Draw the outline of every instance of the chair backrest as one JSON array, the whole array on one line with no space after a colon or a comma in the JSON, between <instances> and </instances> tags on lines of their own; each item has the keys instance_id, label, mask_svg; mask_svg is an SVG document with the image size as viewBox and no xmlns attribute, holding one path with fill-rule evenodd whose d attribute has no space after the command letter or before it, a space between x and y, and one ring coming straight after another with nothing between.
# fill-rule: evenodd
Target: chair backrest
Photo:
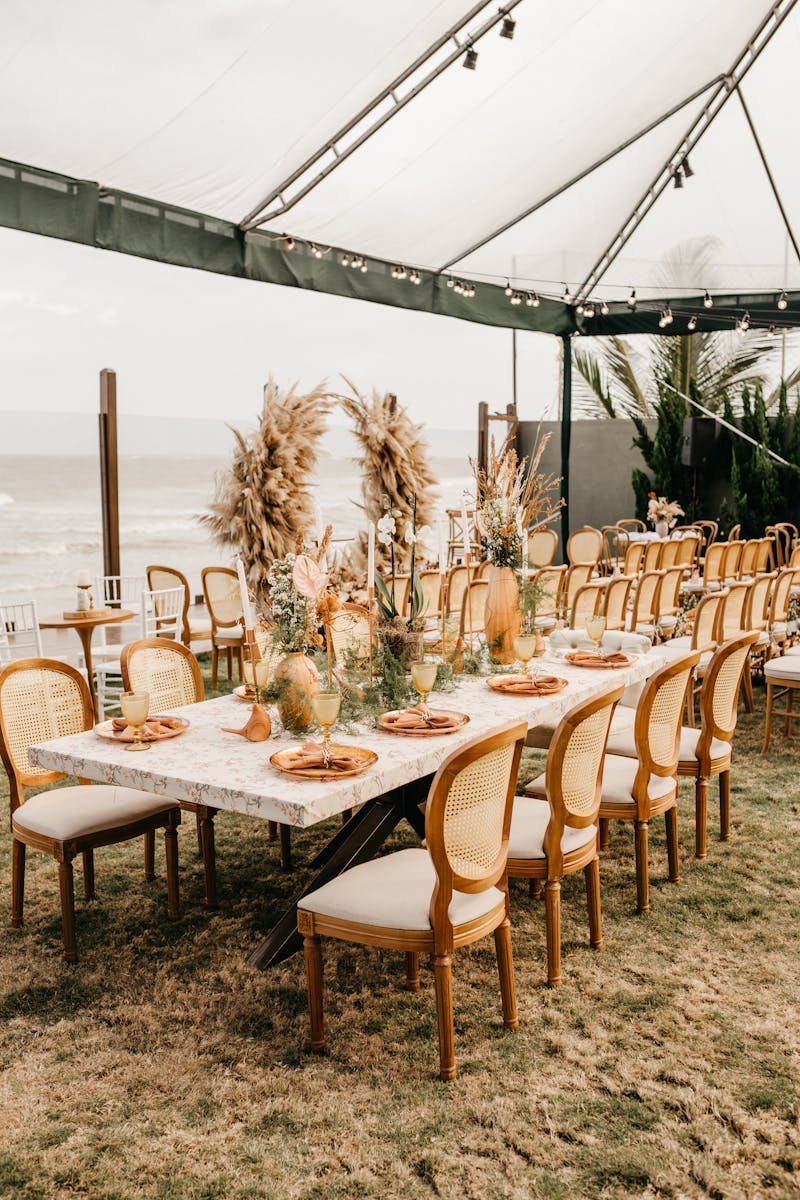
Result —
<instances>
[{"instance_id":1,"label":"chair backrest","mask_svg":"<svg viewBox=\"0 0 800 1200\"><path fill-rule=\"evenodd\" d=\"M181 642L183 631L184 592L180 586L154 591L145 589L141 595L142 629L145 638L160 637Z\"/></svg>"},{"instance_id":2,"label":"chair backrest","mask_svg":"<svg viewBox=\"0 0 800 1200\"><path fill-rule=\"evenodd\" d=\"M680 607L680 590L683 579L683 568L679 566L672 566L664 571L660 588L658 589L656 605L656 615L658 619L676 614Z\"/></svg>"},{"instance_id":3,"label":"chair backrest","mask_svg":"<svg viewBox=\"0 0 800 1200\"><path fill-rule=\"evenodd\" d=\"M791 568L778 571L774 581L770 600L769 619L769 627L771 628L778 622L785 622L788 618L788 609L791 590L795 583L797 572Z\"/></svg>"},{"instance_id":4,"label":"chair backrest","mask_svg":"<svg viewBox=\"0 0 800 1200\"><path fill-rule=\"evenodd\" d=\"M583 628L587 619L599 612L603 595L603 589L595 585L590 584L579 587L575 593L571 607L569 627L574 630Z\"/></svg>"},{"instance_id":5,"label":"chair backrest","mask_svg":"<svg viewBox=\"0 0 800 1200\"><path fill-rule=\"evenodd\" d=\"M145 583L144 579L140 576L107 575L98 577L96 582L97 594L101 606L116 608L127 608L137 611L141 602L141 596Z\"/></svg>"},{"instance_id":6,"label":"chair backrest","mask_svg":"<svg viewBox=\"0 0 800 1200\"><path fill-rule=\"evenodd\" d=\"M191 595L188 581L185 575L177 569L161 565L151 565L146 568L147 588L152 591L158 591L180 587L184 589L185 600L182 618L182 640L189 645L190 633L188 614L191 601Z\"/></svg>"},{"instance_id":7,"label":"chair backrest","mask_svg":"<svg viewBox=\"0 0 800 1200\"><path fill-rule=\"evenodd\" d=\"M661 551L659 556L658 565L659 569L668 569L672 567L677 563L682 543L678 540L674 539L669 539L661 544Z\"/></svg>"},{"instance_id":8,"label":"chair backrest","mask_svg":"<svg viewBox=\"0 0 800 1200\"><path fill-rule=\"evenodd\" d=\"M643 558L641 564L641 572L657 571L662 551L662 543L659 541L650 541L645 546Z\"/></svg>"},{"instance_id":9,"label":"chair backrest","mask_svg":"<svg viewBox=\"0 0 800 1200\"><path fill-rule=\"evenodd\" d=\"M760 547L760 539L751 539L744 542L739 562L739 578L743 578L751 576L755 573L757 560Z\"/></svg>"},{"instance_id":10,"label":"chair backrest","mask_svg":"<svg viewBox=\"0 0 800 1200\"><path fill-rule=\"evenodd\" d=\"M601 798L603 765L610 725L614 710L625 689L619 686L574 707L563 716L551 739L546 766L546 791L550 809L550 819L544 842L551 869L560 867L560 862L552 862L561 856L561 841L565 827L584 828L596 822Z\"/></svg>"},{"instance_id":11,"label":"chair backrest","mask_svg":"<svg viewBox=\"0 0 800 1200\"><path fill-rule=\"evenodd\" d=\"M590 526L585 526L575 531L568 537L566 550L568 563L572 565L590 565L593 569L597 565L602 549L602 536L599 530Z\"/></svg>"},{"instance_id":12,"label":"chair backrest","mask_svg":"<svg viewBox=\"0 0 800 1200\"><path fill-rule=\"evenodd\" d=\"M485 632L485 609L488 592L488 580L473 580L463 595L459 631L459 635L463 638L471 633Z\"/></svg>"},{"instance_id":13,"label":"chair backrest","mask_svg":"<svg viewBox=\"0 0 800 1200\"><path fill-rule=\"evenodd\" d=\"M775 547L776 564L779 568L788 564L793 549L798 539L798 528L789 522L776 522L775 524L766 528L765 533L773 536Z\"/></svg>"},{"instance_id":14,"label":"chair backrest","mask_svg":"<svg viewBox=\"0 0 800 1200\"><path fill-rule=\"evenodd\" d=\"M24 800L24 787L50 783L62 778L64 774L31 766L28 759L28 750L31 744L88 730L93 727L94 716L91 698L86 682L74 667L41 657L16 661L0 668L0 755L9 778L12 813Z\"/></svg>"},{"instance_id":15,"label":"chair backrest","mask_svg":"<svg viewBox=\"0 0 800 1200\"><path fill-rule=\"evenodd\" d=\"M410 572L395 572L394 588L395 604L398 613L402 616L407 616L408 612L410 596ZM390 596L392 592L392 583L391 576L385 578L385 580Z\"/></svg>"},{"instance_id":16,"label":"chair backrest","mask_svg":"<svg viewBox=\"0 0 800 1200\"><path fill-rule=\"evenodd\" d=\"M728 585L728 590L722 602L718 616L716 635L716 640L719 645L738 635L746 630L746 619L750 592L752 584L746 581L737 581Z\"/></svg>"},{"instance_id":17,"label":"chair backrest","mask_svg":"<svg viewBox=\"0 0 800 1200\"><path fill-rule=\"evenodd\" d=\"M716 634L720 608L727 593L724 589L704 595L696 606L692 632L691 649L703 652L715 648L717 643Z\"/></svg>"},{"instance_id":18,"label":"chair backrest","mask_svg":"<svg viewBox=\"0 0 800 1200\"><path fill-rule=\"evenodd\" d=\"M745 628L749 631L762 631L767 629L769 614L769 600L775 576L774 574L759 574L751 582L745 619Z\"/></svg>"},{"instance_id":19,"label":"chair backrest","mask_svg":"<svg viewBox=\"0 0 800 1200\"><path fill-rule=\"evenodd\" d=\"M329 649L333 656L334 662L342 661L346 656L354 654L361 662L369 659L370 633L369 609L356 604L344 603L332 616L330 622L326 624L326 638Z\"/></svg>"},{"instance_id":20,"label":"chair backrest","mask_svg":"<svg viewBox=\"0 0 800 1200\"><path fill-rule=\"evenodd\" d=\"M537 616L547 616L556 615L559 611L561 595L568 567L562 565L558 567L551 567L538 570L533 577L539 592L539 597L536 608Z\"/></svg>"},{"instance_id":21,"label":"chair backrest","mask_svg":"<svg viewBox=\"0 0 800 1200\"><path fill-rule=\"evenodd\" d=\"M756 573L769 573L775 566L773 561L774 557L774 540L770 535L759 539L759 548L755 568ZM800 559L798 559L798 565L800 565Z\"/></svg>"},{"instance_id":22,"label":"chair backrest","mask_svg":"<svg viewBox=\"0 0 800 1200\"><path fill-rule=\"evenodd\" d=\"M643 520L636 518L624 518L616 521L616 525L623 530L634 532L646 532L647 526Z\"/></svg>"},{"instance_id":23,"label":"chair backrest","mask_svg":"<svg viewBox=\"0 0 800 1200\"><path fill-rule=\"evenodd\" d=\"M714 738L730 742L736 726L739 690L747 659L751 649L758 639L758 631L750 631L727 641L717 649L707 666L700 693L701 731L695 752L702 763L710 762L711 743Z\"/></svg>"},{"instance_id":24,"label":"chair backrest","mask_svg":"<svg viewBox=\"0 0 800 1200\"><path fill-rule=\"evenodd\" d=\"M438 570L419 572L419 580L423 597L423 616L436 617L441 616L441 576Z\"/></svg>"},{"instance_id":25,"label":"chair backrest","mask_svg":"<svg viewBox=\"0 0 800 1200\"><path fill-rule=\"evenodd\" d=\"M739 540L741 536L741 531L742 527L740 523L737 523L730 528L727 537L729 542Z\"/></svg>"},{"instance_id":26,"label":"chair backrest","mask_svg":"<svg viewBox=\"0 0 800 1200\"><path fill-rule=\"evenodd\" d=\"M623 574L629 576L633 576L637 574L641 568L646 548L646 544L642 542L631 542L626 549L623 567Z\"/></svg>"},{"instance_id":27,"label":"chair backrest","mask_svg":"<svg viewBox=\"0 0 800 1200\"><path fill-rule=\"evenodd\" d=\"M655 570L642 573L639 579L634 601L631 620L631 628L634 632L638 624L651 624L655 622L658 593L663 575L660 571Z\"/></svg>"},{"instance_id":28,"label":"chair backrest","mask_svg":"<svg viewBox=\"0 0 800 1200\"><path fill-rule=\"evenodd\" d=\"M484 578L487 576L489 569L493 564L490 560L485 559L472 568L473 572L472 578L476 580Z\"/></svg>"},{"instance_id":29,"label":"chair backrest","mask_svg":"<svg viewBox=\"0 0 800 1200\"><path fill-rule=\"evenodd\" d=\"M789 568L800 568L800 547L796 547L792 552L788 564ZM764 539L770 541L772 539Z\"/></svg>"},{"instance_id":30,"label":"chair backrest","mask_svg":"<svg viewBox=\"0 0 800 1200\"><path fill-rule=\"evenodd\" d=\"M240 587L237 572L231 568L223 567L206 567L201 572L202 586L206 605L214 631L218 628L228 628L238 625L243 617Z\"/></svg>"},{"instance_id":31,"label":"chair backrest","mask_svg":"<svg viewBox=\"0 0 800 1200\"><path fill-rule=\"evenodd\" d=\"M718 523L711 520L701 520L693 522L693 526L700 531L703 541L703 547L707 548L715 542L718 534Z\"/></svg>"},{"instance_id":32,"label":"chair backrest","mask_svg":"<svg viewBox=\"0 0 800 1200\"><path fill-rule=\"evenodd\" d=\"M564 579L562 598L563 604L567 611L571 610L577 591L587 583L591 577L594 565L587 563L571 565L567 570Z\"/></svg>"},{"instance_id":33,"label":"chair backrest","mask_svg":"<svg viewBox=\"0 0 800 1200\"><path fill-rule=\"evenodd\" d=\"M606 618L606 627L607 631L624 630L626 619L628 602L633 581L632 577L621 575L611 579L604 593L601 611Z\"/></svg>"},{"instance_id":34,"label":"chair backrest","mask_svg":"<svg viewBox=\"0 0 800 1200\"><path fill-rule=\"evenodd\" d=\"M665 777L676 776L679 752L682 711L691 676L700 658L700 651L694 651L677 659L656 671L645 683L637 706L634 728L635 745L639 762L632 794L637 806L637 818L646 821L649 817L648 783L651 775Z\"/></svg>"},{"instance_id":35,"label":"chair backrest","mask_svg":"<svg viewBox=\"0 0 800 1200\"><path fill-rule=\"evenodd\" d=\"M731 580L738 578L740 561L744 545L744 541L729 541L722 561L720 572L723 581Z\"/></svg>"},{"instance_id":36,"label":"chair backrest","mask_svg":"<svg viewBox=\"0 0 800 1200\"><path fill-rule=\"evenodd\" d=\"M163 714L175 708L202 701L204 697L204 685L197 659L191 650L178 641L169 641L159 636L131 642L123 648L120 659L123 688L128 691L144 691L150 694L150 713Z\"/></svg>"},{"instance_id":37,"label":"chair backrest","mask_svg":"<svg viewBox=\"0 0 800 1200\"><path fill-rule=\"evenodd\" d=\"M719 583L723 579L722 572L723 560L727 550L727 543L715 543L707 546L703 566L703 585L706 589L709 585Z\"/></svg>"},{"instance_id":38,"label":"chair backrest","mask_svg":"<svg viewBox=\"0 0 800 1200\"><path fill-rule=\"evenodd\" d=\"M555 531L550 528L544 527L535 530L528 535L528 561L530 570L537 569L549 566L553 563L558 549L559 538Z\"/></svg>"},{"instance_id":39,"label":"chair backrest","mask_svg":"<svg viewBox=\"0 0 800 1200\"><path fill-rule=\"evenodd\" d=\"M454 566L450 569L447 581L447 613L460 613L467 584L470 577L470 569L464 564Z\"/></svg>"},{"instance_id":40,"label":"chair backrest","mask_svg":"<svg viewBox=\"0 0 800 1200\"><path fill-rule=\"evenodd\" d=\"M621 569L629 543L629 535L627 531L618 525L602 526L601 532L602 536L602 564L606 573L610 574Z\"/></svg>"},{"instance_id":41,"label":"chair backrest","mask_svg":"<svg viewBox=\"0 0 800 1200\"><path fill-rule=\"evenodd\" d=\"M23 658L42 657L41 634L38 619L36 601L30 601L7 603L0 602L0 665Z\"/></svg>"},{"instance_id":42,"label":"chair backrest","mask_svg":"<svg viewBox=\"0 0 800 1200\"><path fill-rule=\"evenodd\" d=\"M425 839L438 878L431 900L430 914L437 950L453 936L449 910L453 890L472 893L481 892L497 884L505 891L509 829L519 761L527 732L527 724L518 723L455 752L440 767L432 782L426 806Z\"/></svg>"},{"instance_id":43,"label":"chair backrest","mask_svg":"<svg viewBox=\"0 0 800 1200\"><path fill-rule=\"evenodd\" d=\"M680 565L689 569L693 568L698 558L700 545L700 537L692 533L687 533L677 542L678 548L677 556L675 560L676 565Z\"/></svg>"}]
</instances>

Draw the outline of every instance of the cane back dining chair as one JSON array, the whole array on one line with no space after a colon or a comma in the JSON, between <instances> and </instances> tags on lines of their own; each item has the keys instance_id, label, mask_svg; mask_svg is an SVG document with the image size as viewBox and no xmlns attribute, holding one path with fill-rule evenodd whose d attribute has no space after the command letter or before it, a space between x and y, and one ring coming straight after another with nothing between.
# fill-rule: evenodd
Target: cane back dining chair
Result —
<instances>
[{"instance_id":1,"label":"cane back dining chair","mask_svg":"<svg viewBox=\"0 0 800 1200\"><path fill-rule=\"evenodd\" d=\"M618 527L629 533L641 533L646 532L647 528L646 524L643 520L636 518L622 518L615 522Z\"/></svg>"},{"instance_id":2,"label":"cane back dining chair","mask_svg":"<svg viewBox=\"0 0 800 1200\"><path fill-rule=\"evenodd\" d=\"M351 603L344 603L333 615L325 627L327 647L333 658L334 663L342 663L348 656L355 657L361 665L369 660L370 639L371 629L368 609L363 606Z\"/></svg>"},{"instance_id":3,"label":"cane back dining chair","mask_svg":"<svg viewBox=\"0 0 800 1200\"><path fill-rule=\"evenodd\" d=\"M206 643L211 641L212 625L210 620L194 618L190 615L191 595L189 584L185 575L178 569L162 565L151 565L146 568L148 587L151 591L178 588L183 590L183 601L181 613L181 639L185 645L191 648L193 642Z\"/></svg>"},{"instance_id":4,"label":"cane back dining chair","mask_svg":"<svg viewBox=\"0 0 800 1200\"><path fill-rule=\"evenodd\" d=\"M660 651L675 659L693 651L699 651L701 655L696 672L692 675L687 692L686 713L687 726L693 728L695 724L695 697L700 685L697 673L704 670L717 646L718 614L727 594L727 590L709 593L701 598L695 609L690 632L671 639L660 647Z\"/></svg>"},{"instance_id":5,"label":"cane back dining chair","mask_svg":"<svg viewBox=\"0 0 800 1200\"><path fill-rule=\"evenodd\" d=\"M298 929L304 940L312 1051L321 1053L325 1044L320 936L405 951L409 988L419 990L419 953L432 954L439 1030L440 1078L450 1081L456 1077L452 988L452 951L494 932L505 1026L515 1031L518 1026L511 949L507 873L508 839L516 777L527 725L514 723L499 733L454 752L441 766L432 782L425 809L425 849L404 849L355 866L298 901Z\"/></svg>"},{"instance_id":6,"label":"cane back dining chair","mask_svg":"<svg viewBox=\"0 0 800 1200\"><path fill-rule=\"evenodd\" d=\"M592 571L596 570L602 551L602 535L599 529L589 526L585 526L569 534L567 541L566 554L568 563L572 566L579 565L589 565Z\"/></svg>"},{"instance_id":7,"label":"cane back dining chair","mask_svg":"<svg viewBox=\"0 0 800 1200\"><path fill-rule=\"evenodd\" d=\"M561 606L561 601L567 569L564 565L556 567L548 567L540 569L533 573L531 578L535 585L537 596L535 625L538 629L547 630L551 629L556 625Z\"/></svg>"},{"instance_id":8,"label":"cane back dining chair","mask_svg":"<svg viewBox=\"0 0 800 1200\"><path fill-rule=\"evenodd\" d=\"M622 568L622 573L627 576L636 576L639 572L641 568L646 548L646 543L639 541L629 544L626 550Z\"/></svg>"},{"instance_id":9,"label":"cane back dining chair","mask_svg":"<svg viewBox=\"0 0 800 1200\"><path fill-rule=\"evenodd\" d=\"M535 530L528 534L528 562L530 570L537 569L551 566L555 559L559 541L557 533L552 528L544 527Z\"/></svg>"},{"instance_id":10,"label":"cane back dining chair","mask_svg":"<svg viewBox=\"0 0 800 1200\"><path fill-rule=\"evenodd\" d=\"M75 921L73 859L82 854L85 900L95 899L94 849L164 830L169 918L179 917L177 830L180 820L180 805L167 797L133 789L84 783L26 796L25 788L41 787L64 778L64 774L29 765L28 748L38 742L93 729L94 713L87 683L76 669L54 660L31 658L0 667L0 756L9 779L12 847L12 890L11 927L23 925L26 848L30 846L50 854L58 863L64 957L70 963L78 960ZM154 879L152 860L145 878Z\"/></svg>"},{"instance_id":11,"label":"cane back dining chair","mask_svg":"<svg viewBox=\"0 0 800 1200\"><path fill-rule=\"evenodd\" d=\"M216 689L218 680L218 658L220 649L226 651L228 679L233 679L232 659L235 651L237 660L240 682L243 677L243 628L242 624L243 614L241 595L237 572L230 567L207 567L202 570L201 577L206 608L211 619L212 669L212 688Z\"/></svg>"},{"instance_id":12,"label":"cane back dining chair","mask_svg":"<svg viewBox=\"0 0 800 1200\"><path fill-rule=\"evenodd\" d=\"M470 636L478 633L483 634L485 630L485 610L489 587L487 580L472 580L463 595L459 627L459 637L464 640L468 640Z\"/></svg>"},{"instance_id":13,"label":"cane back dining chair","mask_svg":"<svg viewBox=\"0 0 800 1200\"><path fill-rule=\"evenodd\" d=\"M545 899L548 985L555 987L561 985L561 878L582 869L585 876L591 947L602 948L602 937L597 826L603 762L612 713L625 688L620 686L573 708L560 722L549 745L546 770L513 803L509 840L508 877L545 881Z\"/></svg>"},{"instance_id":14,"label":"cane back dining chair","mask_svg":"<svg viewBox=\"0 0 800 1200\"><path fill-rule=\"evenodd\" d=\"M574 629L581 629L585 627L586 621L600 610L603 597L603 589L593 584L585 584L577 589L573 597L572 604L570 609L569 628Z\"/></svg>"},{"instance_id":15,"label":"cane back dining chair","mask_svg":"<svg viewBox=\"0 0 800 1200\"><path fill-rule=\"evenodd\" d=\"M604 590L600 611L606 617L606 631L620 631L625 629L628 603L633 582L632 576L618 575L610 579L607 586Z\"/></svg>"},{"instance_id":16,"label":"cane back dining chair","mask_svg":"<svg viewBox=\"0 0 800 1200\"><path fill-rule=\"evenodd\" d=\"M648 860L649 822L655 816L664 813L666 825L669 880L675 883L680 882L677 829L677 781L682 711L691 674L700 658L699 652L693 652L659 669L645 683L636 709L633 728L636 757L631 758L607 752L603 772L600 808L601 850L607 846L609 820L616 819L634 822L637 902L637 912L649 912L649 865Z\"/></svg>"}]
</instances>

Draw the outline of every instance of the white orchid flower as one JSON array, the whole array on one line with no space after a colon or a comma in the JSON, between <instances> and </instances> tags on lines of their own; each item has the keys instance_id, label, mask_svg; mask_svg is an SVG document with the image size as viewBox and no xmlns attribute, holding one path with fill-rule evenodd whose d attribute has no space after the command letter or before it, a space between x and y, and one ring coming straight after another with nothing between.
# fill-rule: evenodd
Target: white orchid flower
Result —
<instances>
[{"instance_id":1,"label":"white orchid flower","mask_svg":"<svg viewBox=\"0 0 800 1200\"><path fill-rule=\"evenodd\" d=\"M416 530L416 542L417 548L426 558L435 558L434 532L429 525L423 525Z\"/></svg>"},{"instance_id":2,"label":"white orchid flower","mask_svg":"<svg viewBox=\"0 0 800 1200\"><path fill-rule=\"evenodd\" d=\"M396 532L396 522L394 518L391 514L387 513L377 521L377 536L379 543L385 546L389 546Z\"/></svg>"}]
</instances>

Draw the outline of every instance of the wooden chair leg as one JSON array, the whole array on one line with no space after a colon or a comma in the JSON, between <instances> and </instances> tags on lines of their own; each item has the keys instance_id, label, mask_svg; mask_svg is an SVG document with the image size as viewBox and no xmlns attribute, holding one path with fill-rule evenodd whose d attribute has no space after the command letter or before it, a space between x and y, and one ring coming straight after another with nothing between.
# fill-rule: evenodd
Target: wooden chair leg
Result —
<instances>
[{"instance_id":1,"label":"wooden chair leg","mask_svg":"<svg viewBox=\"0 0 800 1200\"><path fill-rule=\"evenodd\" d=\"M584 869L590 936L590 945L595 949L601 949L603 945L599 865L599 858L595 857Z\"/></svg>"},{"instance_id":2,"label":"wooden chair leg","mask_svg":"<svg viewBox=\"0 0 800 1200\"><path fill-rule=\"evenodd\" d=\"M227 679L232 682L233 676L233 665L232 648L229 644L226 649L227 669Z\"/></svg>"},{"instance_id":3,"label":"wooden chair leg","mask_svg":"<svg viewBox=\"0 0 800 1200\"><path fill-rule=\"evenodd\" d=\"M742 692L744 700L745 710L748 714L754 713L755 709L752 678L752 671L749 657L745 664L742 682Z\"/></svg>"},{"instance_id":4,"label":"wooden chair leg","mask_svg":"<svg viewBox=\"0 0 800 1200\"><path fill-rule=\"evenodd\" d=\"M513 961L510 928L510 922L507 917L502 924L495 929L494 935L501 995L504 1025L509 1029L517 1030L519 1026L515 989Z\"/></svg>"},{"instance_id":5,"label":"wooden chair leg","mask_svg":"<svg viewBox=\"0 0 800 1200\"><path fill-rule=\"evenodd\" d=\"M353 817L354 809L350 808L345 810L341 814L341 822L343 826Z\"/></svg>"},{"instance_id":6,"label":"wooden chair leg","mask_svg":"<svg viewBox=\"0 0 800 1200\"><path fill-rule=\"evenodd\" d=\"M701 777L696 778L695 793L696 823L696 841L695 857L700 860L707 858L707 813L708 779Z\"/></svg>"},{"instance_id":7,"label":"wooden chair leg","mask_svg":"<svg viewBox=\"0 0 800 1200\"><path fill-rule=\"evenodd\" d=\"M456 1078L454 1047L454 1021L452 991L452 960L450 955L438 955L434 955L434 970L436 997L440 1061L440 1077L447 1082Z\"/></svg>"},{"instance_id":8,"label":"wooden chair leg","mask_svg":"<svg viewBox=\"0 0 800 1200\"><path fill-rule=\"evenodd\" d=\"M196 814L196 823L197 853L201 858L203 855L203 835L201 817L199 810Z\"/></svg>"},{"instance_id":9,"label":"wooden chair leg","mask_svg":"<svg viewBox=\"0 0 800 1200\"><path fill-rule=\"evenodd\" d=\"M319 935L305 935L304 940L304 955L306 972L310 1025L310 1036L311 1050L315 1053L322 1053L325 1043L323 1007L323 981L321 947Z\"/></svg>"},{"instance_id":10,"label":"wooden chair leg","mask_svg":"<svg viewBox=\"0 0 800 1200\"><path fill-rule=\"evenodd\" d=\"M268 823L268 840L273 842L277 840L278 834L278 829L277 822L270 820Z\"/></svg>"},{"instance_id":11,"label":"wooden chair leg","mask_svg":"<svg viewBox=\"0 0 800 1200\"><path fill-rule=\"evenodd\" d=\"M58 863L62 921L62 931L64 951L64 957L67 962L74 963L78 961L75 924L73 864L71 860Z\"/></svg>"},{"instance_id":12,"label":"wooden chair leg","mask_svg":"<svg viewBox=\"0 0 800 1200\"><path fill-rule=\"evenodd\" d=\"M767 680L766 710L765 719L765 733L761 753L766 754L768 750L770 742L773 699L773 684Z\"/></svg>"},{"instance_id":13,"label":"wooden chair leg","mask_svg":"<svg viewBox=\"0 0 800 1200\"><path fill-rule=\"evenodd\" d=\"M216 883L215 837L214 818L216 814L216 810L212 808L203 808L198 814L198 822L203 859L205 890L205 901L206 907L213 909L218 907Z\"/></svg>"},{"instance_id":14,"label":"wooden chair leg","mask_svg":"<svg viewBox=\"0 0 800 1200\"><path fill-rule=\"evenodd\" d=\"M284 823L279 823L280 853L281 865L282 869L290 870L292 866L291 853L290 826Z\"/></svg>"},{"instance_id":15,"label":"wooden chair leg","mask_svg":"<svg viewBox=\"0 0 800 1200\"><path fill-rule=\"evenodd\" d=\"M532 899L537 900L541 899L542 893L542 881L536 877L529 880L529 894Z\"/></svg>"},{"instance_id":16,"label":"wooden chair leg","mask_svg":"<svg viewBox=\"0 0 800 1200\"><path fill-rule=\"evenodd\" d=\"M677 815L677 804L665 812L665 820L668 862L668 876L671 883L680 884L680 872Z\"/></svg>"},{"instance_id":17,"label":"wooden chair leg","mask_svg":"<svg viewBox=\"0 0 800 1200\"><path fill-rule=\"evenodd\" d=\"M212 656L211 679L211 685L212 689L216 690L218 686L218 663L219 653L217 645L212 642Z\"/></svg>"},{"instance_id":18,"label":"wooden chair leg","mask_svg":"<svg viewBox=\"0 0 800 1200\"><path fill-rule=\"evenodd\" d=\"M237 648L237 665L239 682L242 683L244 679L244 673L243 668L244 664L243 647L241 644Z\"/></svg>"},{"instance_id":19,"label":"wooden chair leg","mask_svg":"<svg viewBox=\"0 0 800 1200\"><path fill-rule=\"evenodd\" d=\"M786 704L784 728L784 733L786 737L790 736L791 730L791 722L793 718L792 706L793 696L793 689L791 686L786 689Z\"/></svg>"},{"instance_id":20,"label":"wooden chair leg","mask_svg":"<svg viewBox=\"0 0 800 1200\"><path fill-rule=\"evenodd\" d=\"M144 834L144 870L145 880L149 882L153 881L155 877L155 834L152 830Z\"/></svg>"},{"instance_id":21,"label":"wooden chair leg","mask_svg":"<svg viewBox=\"0 0 800 1200\"><path fill-rule=\"evenodd\" d=\"M96 899L95 890L94 858L93 849L88 849L82 853L84 892L84 897L87 902Z\"/></svg>"},{"instance_id":22,"label":"wooden chair leg","mask_svg":"<svg viewBox=\"0 0 800 1200\"><path fill-rule=\"evenodd\" d=\"M730 770L721 773L719 777L719 798L720 820L720 841L730 841Z\"/></svg>"},{"instance_id":23,"label":"wooden chair leg","mask_svg":"<svg viewBox=\"0 0 800 1200\"><path fill-rule=\"evenodd\" d=\"M25 878L26 844L16 839L12 839L12 889L11 924L12 928L20 928L23 924L24 889Z\"/></svg>"},{"instance_id":24,"label":"wooden chair leg","mask_svg":"<svg viewBox=\"0 0 800 1200\"><path fill-rule=\"evenodd\" d=\"M637 897L637 912L646 913L650 911L649 898L649 864L648 860L649 848L648 823L644 821L634 821L635 829L635 853Z\"/></svg>"},{"instance_id":25,"label":"wooden chair leg","mask_svg":"<svg viewBox=\"0 0 800 1200\"><path fill-rule=\"evenodd\" d=\"M409 991L420 991L419 962L419 953L411 951L406 953L406 986Z\"/></svg>"},{"instance_id":26,"label":"wooden chair leg","mask_svg":"<svg viewBox=\"0 0 800 1200\"><path fill-rule=\"evenodd\" d=\"M600 818L599 823L599 847L600 851L607 851L609 844L609 829L610 823L608 818Z\"/></svg>"},{"instance_id":27,"label":"wooden chair leg","mask_svg":"<svg viewBox=\"0 0 800 1200\"><path fill-rule=\"evenodd\" d=\"M168 898L168 918L172 920L180 918L178 859L177 826L173 815L172 822L166 826L164 831Z\"/></svg>"},{"instance_id":28,"label":"wooden chair leg","mask_svg":"<svg viewBox=\"0 0 800 1200\"><path fill-rule=\"evenodd\" d=\"M547 952L547 975L548 985L552 987L559 987L562 981L561 968L561 885L559 880L548 880L545 887L546 942Z\"/></svg>"}]
</instances>

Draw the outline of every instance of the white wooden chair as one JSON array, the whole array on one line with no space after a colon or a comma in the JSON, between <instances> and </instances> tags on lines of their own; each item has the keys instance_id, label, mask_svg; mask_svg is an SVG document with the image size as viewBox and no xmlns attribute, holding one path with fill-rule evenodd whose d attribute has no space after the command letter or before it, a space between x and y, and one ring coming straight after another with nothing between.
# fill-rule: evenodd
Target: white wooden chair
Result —
<instances>
[{"instance_id":1,"label":"white wooden chair","mask_svg":"<svg viewBox=\"0 0 800 1200\"><path fill-rule=\"evenodd\" d=\"M182 587L156 590L143 589L140 594L139 607L141 615L140 626L141 636L145 639L157 637L179 642L182 638L184 595ZM116 648L116 656L95 665L96 690L99 710L104 718L111 709L117 708L120 694L124 690L120 660L121 646ZM134 636L131 641L140 640Z\"/></svg>"},{"instance_id":2,"label":"white wooden chair","mask_svg":"<svg viewBox=\"0 0 800 1200\"><path fill-rule=\"evenodd\" d=\"M20 602L0 602L0 665L4 665L18 659L33 657L42 657L41 631L39 626L36 602L33 600Z\"/></svg>"}]
</instances>

